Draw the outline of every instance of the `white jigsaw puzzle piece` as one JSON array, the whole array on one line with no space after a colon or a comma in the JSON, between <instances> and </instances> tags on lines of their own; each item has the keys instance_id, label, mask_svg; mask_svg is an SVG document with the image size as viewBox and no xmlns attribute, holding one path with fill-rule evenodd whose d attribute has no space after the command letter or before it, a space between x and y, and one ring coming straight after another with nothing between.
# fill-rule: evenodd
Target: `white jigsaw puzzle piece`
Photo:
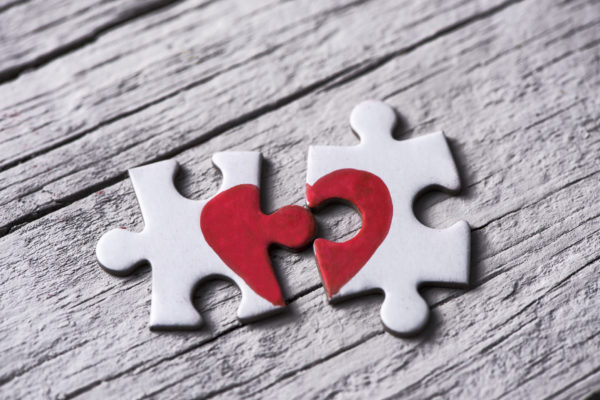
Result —
<instances>
[{"instance_id":1,"label":"white jigsaw puzzle piece","mask_svg":"<svg viewBox=\"0 0 600 400\"><path fill-rule=\"evenodd\" d=\"M416 197L427 188L437 186L454 192L460 189L459 176L444 134L439 132L408 140L398 141L391 136L396 123L396 115L390 107L382 102L370 100L361 103L352 110L350 121L353 130L360 137L361 143L352 147L326 146L311 146L309 150L307 172L307 183L312 186L320 178L336 170L350 168L369 172L381 178L389 190L393 206L392 222L387 236L368 261L341 289L332 300L376 289L383 290L385 297L381 310L381 319L387 329L397 334L409 334L422 329L428 318L429 308L418 292L418 287L424 283L461 284L467 285L469 276L470 240L470 229L466 221L460 221L445 230L434 229L421 224L413 212L413 204Z\"/></svg>"},{"instance_id":2,"label":"white jigsaw puzzle piece","mask_svg":"<svg viewBox=\"0 0 600 400\"><path fill-rule=\"evenodd\" d=\"M244 280L228 267L205 241L200 224L201 211L209 200L190 200L180 195L172 182L178 168L178 163L172 159L128 170L130 175L145 223L144 229L138 233L115 229L103 235L97 245L96 252L99 263L109 272L119 275L129 274L139 263L150 262L152 269L152 293L150 323L151 328L193 328L201 326L202 320L192 303L193 290L200 280L213 276L225 277L233 281L240 289L242 297L237 313L239 320L249 320L281 308L266 300L249 287ZM259 187L261 155L257 152L224 152L213 155L213 163L222 171L223 181L219 193L240 184L251 184Z\"/></svg>"}]
</instances>

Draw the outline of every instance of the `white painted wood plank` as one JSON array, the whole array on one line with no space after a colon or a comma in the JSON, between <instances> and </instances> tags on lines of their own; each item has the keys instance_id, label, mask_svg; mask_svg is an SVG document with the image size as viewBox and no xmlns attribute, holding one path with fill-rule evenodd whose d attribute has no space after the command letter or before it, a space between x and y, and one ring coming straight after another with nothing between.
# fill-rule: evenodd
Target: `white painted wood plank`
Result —
<instances>
[{"instance_id":1,"label":"white painted wood plank","mask_svg":"<svg viewBox=\"0 0 600 400\"><path fill-rule=\"evenodd\" d=\"M329 78L349 76L366 67L370 68L386 58L435 37L441 31L493 8L494 2L485 8L475 3L446 3L441 9L437 3L417 3L410 1L346 5L312 6L306 11L303 4L284 3L279 7L238 10L229 3L218 3L182 14L180 18L160 24L158 28L146 29L157 22L158 16L137 20L111 32L97 42L1 88L7 94L0 106L6 113L2 152L5 166L44 149L50 151L0 173L0 196L7 212L0 215L0 227L7 228L53 209L109 180L119 178L127 168L177 152L269 110L277 108L330 82ZM95 166L96 172L83 179L77 172ZM123 161L122 154L134 154L134 159ZM216 27L209 23L213 19L222 21ZM178 16L179 8L173 8L168 10ZM373 24L365 24L365 14Z\"/></svg>"},{"instance_id":2,"label":"white painted wood plank","mask_svg":"<svg viewBox=\"0 0 600 400\"><path fill-rule=\"evenodd\" d=\"M434 226L445 226L464 217L474 228L474 287L471 291L431 290L425 293L434 307L434 320L427 331L413 339L398 339L383 333L378 318L379 298L371 297L332 307L326 304L311 252L295 255L276 254L276 263L293 304L288 315L239 328L234 318L238 299L231 287L218 284L200 303L208 313L211 329L195 334L153 334L146 329L151 275L143 272L124 280L107 275L96 266L93 251L96 239L108 228L122 225L140 229L141 220L129 182L120 182L31 223L0 239L0 262L2 337L0 351L9 361L0 367L1 397L139 397L157 392L156 397L232 396L253 395L257 398L310 395L353 397L400 395L421 398L439 393L461 397L510 397L585 394L597 387L598 317L598 217L597 189L599 184L597 90L595 5L590 3L553 4L540 15L536 2L523 2L440 38L349 83L312 94L178 155L187 172L181 181L183 194L198 198L216 189L218 176L208 163L210 153L225 149L263 149L269 160L265 182L266 210L290 203L302 204L306 149L309 144L356 143L347 126L347 113L357 101L366 97L385 98L406 118L406 130L416 135L443 128L451 139L466 190L459 198L432 197L420 211L422 219ZM335 212L328 235L335 238L353 233L357 221L346 213Z\"/></svg>"},{"instance_id":3,"label":"white painted wood plank","mask_svg":"<svg viewBox=\"0 0 600 400\"><path fill-rule=\"evenodd\" d=\"M174 2L173 0L136 0L99 2L84 0L75 1L61 0L34 0L32 1L7 1L0 3L0 53L2 57L0 61L0 82L13 79L28 68L32 68L48 62L81 46L93 41L103 32L137 17L162 8Z\"/></svg>"}]
</instances>

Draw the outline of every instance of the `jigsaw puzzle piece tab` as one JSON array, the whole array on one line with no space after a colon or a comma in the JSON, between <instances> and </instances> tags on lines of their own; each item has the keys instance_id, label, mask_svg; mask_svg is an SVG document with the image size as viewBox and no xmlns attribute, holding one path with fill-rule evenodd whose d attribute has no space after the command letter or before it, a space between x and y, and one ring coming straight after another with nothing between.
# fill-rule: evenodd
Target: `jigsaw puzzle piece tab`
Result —
<instances>
[{"instance_id":1,"label":"jigsaw puzzle piece tab","mask_svg":"<svg viewBox=\"0 0 600 400\"><path fill-rule=\"evenodd\" d=\"M350 116L350 125L353 131L361 140L360 146L368 146L380 144L384 145L388 143L398 143L391 135L396 126L397 122L397 116L393 109L383 102L372 100L366 100L354 107Z\"/></svg>"},{"instance_id":2,"label":"jigsaw puzzle piece tab","mask_svg":"<svg viewBox=\"0 0 600 400\"><path fill-rule=\"evenodd\" d=\"M137 266L150 258L152 253L149 241L149 237L155 225L161 226L161 218L164 214L163 210L171 207L172 201L179 201L181 196L174 190L165 190L173 185L173 180L178 167L174 160L167 160L129 170L129 174L143 215L145 226L144 230L139 233L130 232L123 229L114 229L104 234L99 241L96 248L97 259L102 267L109 272L118 275L128 275Z\"/></svg>"}]
</instances>

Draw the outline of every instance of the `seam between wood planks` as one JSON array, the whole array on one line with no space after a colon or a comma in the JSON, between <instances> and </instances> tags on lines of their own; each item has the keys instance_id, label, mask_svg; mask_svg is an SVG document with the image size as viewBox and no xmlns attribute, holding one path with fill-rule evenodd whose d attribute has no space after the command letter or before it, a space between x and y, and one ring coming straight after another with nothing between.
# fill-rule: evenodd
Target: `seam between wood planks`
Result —
<instances>
[{"instance_id":1,"label":"seam between wood planks","mask_svg":"<svg viewBox=\"0 0 600 400\"><path fill-rule=\"evenodd\" d=\"M100 122L74 135L70 135L66 138L54 142L33 152L4 163L0 162L0 172L5 171L21 163L52 151L77 140L87 135L96 131L100 128L109 125L129 116L153 106L212 80L225 73L251 62L273 53L286 44L288 44L299 38L303 38L308 31L302 31L295 36L290 38L287 42L274 45L263 51L257 53L244 60L233 64L221 70L192 82L172 92L166 94L146 103L140 105L131 110L123 112ZM330 8L318 16L320 20L363 4L372 0L357 0L357 1L341 6ZM201 4L197 9L204 8L214 3L215 0ZM301 20L296 25L300 25Z\"/></svg>"},{"instance_id":2,"label":"seam between wood planks","mask_svg":"<svg viewBox=\"0 0 600 400\"><path fill-rule=\"evenodd\" d=\"M30 61L23 62L0 71L0 84L8 82L17 79L21 74L27 70L40 67L49 63L67 54L77 50L95 41L105 33L133 20L167 7L172 6L182 0L158 0L147 4L138 6L126 11L114 19L99 27L91 32L42 54ZM25 2L15 2L6 6L1 12L16 5L21 4Z\"/></svg>"},{"instance_id":3,"label":"seam between wood planks","mask_svg":"<svg viewBox=\"0 0 600 400\"><path fill-rule=\"evenodd\" d=\"M566 384L554 393L549 396L545 397L545 399L554 398L558 395L581 381L586 379L593 375L600 370L600 365L589 373L571 382ZM539 359L530 364L528 368L542 364L548 361L549 356L556 354L559 349L554 349ZM546 371L542 370L529 376L525 379L519 382L519 384L525 384L543 375ZM514 391L519 389L519 386L509 389L492 400L500 400L513 393ZM584 344L600 335L600 332L597 332L582 341L575 343L578 345Z\"/></svg>"},{"instance_id":4,"label":"seam between wood planks","mask_svg":"<svg viewBox=\"0 0 600 400\"><path fill-rule=\"evenodd\" d=\"M276 381L267 385L255 392L251 393L252 395L257 394L279 383L315 366L334 358L342 354L347 351L357 347L375 337L385 333L383 329L370 333L352 344L343 347L324 357L309 363L293 371L286 373ZM514 315L509 318L506 322L521 314L532 306L539 303L547 295L563 285L576 275L591 265L600 260L600 256L587 262L581 267L571 273L548 289L544 293L527 304ZM453 364L443 370L426 376L397 392L388 398L395 398L402 393L418 387L420 386L423 380L437 376L441 376L445 372L455 369L468 360L464 360ZM493 341L491 345L486 345L479 353L485 352L494 346L501 343L508 338L531 323L533 321L526 321L507 334L502 336L497 340ZM431 309L435 309L445 302L442 300L431 305ZM216 394L209 394L196 399L207 399L212 397ZM584 378L596 372L599 368L584 376ZM243 386L243 382L236 386Z\"/></svg>"},{"instance_id":5,"label":"seam between wood planks","mask_svg":"<svg viewBox=\"0 0 600 400\"><path fill-rule=\"evenodd\" d=\"M341 347L329 354L299 367L284 374L277 380L255 391L248 393L248 396L253 396L262 392L277 384L294 376L332 359L367 342L375 337L385 334L383 328L372 332L349 344ZM261 376L263 374L259 374L249 379L245 382L240 382L236 384L228 385L231 387L225 387L208 393L208 394L195 398L195 400L205 399L209 399L246 384Z\"/></svg>"},{"instance_id":6,"label":"seam between wood planks","mask_svg":"<svg viewBox=\"0 0 600 400\"><path fill-rule=\"evenodd\" d=\"M9 3L1 7L0 8L0 13L2 13L16 6L24 4L29 2L31 0L16 0L14 1Z\"/></svg>"},{"instance_id":7,"label":"seam between wood planks","mask_svg":"<svg viewBox=\"0 0 600 400\"><path fill-rule=\"evenodd\" d=\"M72 143L101 128L112 124L137 113L177 96L185 92L208 82L218 77L222 74L233 70L249 62L254 61L273 53L280 48L283 44L278 44L256 54L246 59L231 65L214 73L192 82L178 89L168 93L153 100L121 113L102 121L91 127L84 130L77 134L55 142L34 152L4 164L0 166L0 172L5 171L25 161L29 160L57 149L65 145ZM307 32L303 31L289 40L292 41L303 36Z\"/></svg>"},{"instance_id":8,"label":"seam between wood planks","mask_svg":"<svg viewBox=\"0 0 600 400\"><path fill-rule=\"evenodd\" d=\"M600 170L598 170L578 178L572 181L570 181L548 193L545 193L543 198L538 199L536 202L542 201L545 197L550 196L554 194L580 182L599 173L600 173ZM489 225L503 218L508 215L513 214L523 209L535 204L534 203L527 205L522 205L518 207L508 211L499 216L493 218L481 225L476 227L472 227L471 230L473 232L478 231L483 229Z\"/></svg>"},{"instance_id":9,"label":"seam between wood planks","mask_svg":"<svg viewBox=\"0 0 600 400\"><path fill-rule=\"evenodd\" d=\"M570 388L574 386L578 383L600 372L600 365L588 373L578 378L562 388L548 396L543 399L548 400L554 398L563 393ZM590 393L590 397L587 397L583 400L593 400L597 398L593 396L599 393L599 391L595 391Z\"/></svg>"},{"instance_id":10,"label":"seam between wood planks","mask_svg":"<svg viewBox=\"0 0 600 400\"><path fill-rule=\"evenodd\" d=\"M410 53L418 48L431 42L463 28L473 23L487 18L494 15L515 4L522 2L524 0L509 0L487 10L476 13L471 16L440 29L431 35L421 39L414 43L379 57L372 62L368 63L363 66L358 65L356 71L340 78L322 88L322 92L337 88L385 65L397 57Z\"/></svg>"},{"instance_id":11,"label":"seam between wood planks","mask_svg":"<svg viewBox=\"0 0 600 400\"><path fill-rule=\"evenodd\" d=\"M403 56L412 52L418 48L481 20L488 18L523 0L509 0L490 9L476 13L457 22L447 26L409 45L382 56L368 63L363 62L347 67L277 100L273 101L226 122L212 129L204 134L144 162L146 164L171 158L187 150L203 143L221 134L290 104L312 93L317 93L339 87L375 70L385 65L395 58ZM16 230L22 225L36 220L88 196L97 191L126 179L127 173L121 173L57 200L52 204L22 216L5 225L0 227L0 238ZM116 117L107 123L109 124L122 117ZM85 134L90 134L94 130L87 130ZM158 100L151 105L158 103L163 100ZM182 88L182 92L188 89ZM132 111L129 115L138 111ZM99 124L99 127L107 124Z\"/></svg>"}]
</instances>

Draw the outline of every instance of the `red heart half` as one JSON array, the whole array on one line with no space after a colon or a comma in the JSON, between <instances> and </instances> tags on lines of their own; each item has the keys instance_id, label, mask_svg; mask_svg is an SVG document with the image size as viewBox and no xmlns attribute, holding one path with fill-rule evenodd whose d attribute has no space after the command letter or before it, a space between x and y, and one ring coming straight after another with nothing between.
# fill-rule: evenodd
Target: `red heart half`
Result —
<instances>
[{"instance_id":1,"label":"red heart half","mask_svg":"<svg viewBox=\"0 0 600 400\"><path fill-rule=\"evenodd\" d=\"M269 245L276 243L291 249L297 249L307 246L313 239L315 232L315 221L309 210L299 206L286 206L269 215L263 214L260 208L259 191L257 186L249 184L241 184L215 195L204 207L201 214L200 223L205 240L227 266L243 279L255 292L273 304L283 306L285 303L271 264L268 252Z\"/></svg>"},{"instance_id":2,"label":"red heart half","mask_svg":"<svg viewBox=\"0 0 600 400\"><path fill-rule=\"evenodd\" d=\"M341 169L326 175L321 178L311 186L307 184L307 200L309 208L314 208L323 204L328 200L344 200L353 204L362 215L362 226L357 235L345 242L334 242L324 239L317 239L314 243L314 249L320 273L329 298L336 294L367 262L386 237L389 231L393 214L393 208L391 196L386 185L378 176L366 171L351 169Z\"/></svg>"}]
</instances>

